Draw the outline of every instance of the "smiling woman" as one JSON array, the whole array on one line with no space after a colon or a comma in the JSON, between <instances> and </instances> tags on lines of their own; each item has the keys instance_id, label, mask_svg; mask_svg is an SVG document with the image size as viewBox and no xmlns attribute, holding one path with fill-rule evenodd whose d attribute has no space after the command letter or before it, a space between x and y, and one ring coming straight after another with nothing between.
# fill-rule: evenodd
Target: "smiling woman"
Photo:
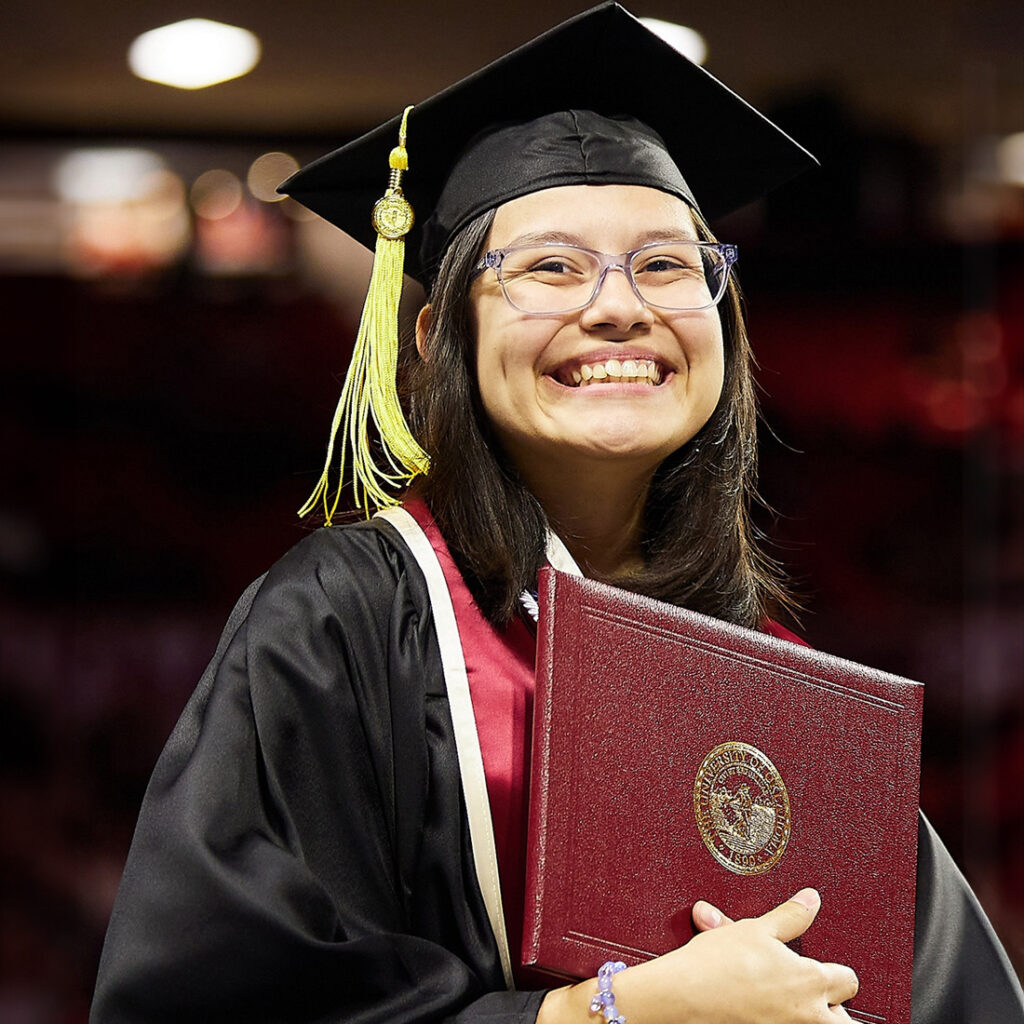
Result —
<instances>
[{"instance_id":1,"label":"smiling woman","mask_svg":"<svg viewBox=\"0 0 1024 1024\"><path fill-rule=\"evenodd\" d=\"M747 921L700 902L692 910L697 937L674 951L633 967L609 961L576 985L520 967L526 860L524 807L530 761L538 571L547 563L793 640L773 619L789 602L780 570L763 554L749 520L756 470L756 407L732 248L713 239L694 194L715 214L740 206L814 162L795 142L611 3L577 18L295 175L282 188L375 247L375 265L356 350L338 407L324 476L311 501L329 520L248 589L153 775L108 933L93 1012L95 1022L221 1021L577 1023L599 1013L604 1021L791 1024L845 1020L859 984L852 967L805 958L786 945L812 926L821 901L813 887ZM929 825L920 821L914 1023L1024 1021L1022 994L982 911ZM397 308L406 235L406 268L428 285L429 299L399 360ZM357 502L383 507L372 520L332 527L331 480L352 477ZM633 65L659 86L631 95L595 68ZM392 173L369 230L365 218L385 165ZM871 907L880 939L885 942L885 907Z\"/></svg>"},{"instance_id":2,"label":"smiling woman","mask_svg":"<svg viewBox=\"0 0 1024 1024\"><path fill-rule=\"evenodd\" d=\"M478 269L495 244L555 238L622 251L665 236L709 243L713 239L699 211L662 189L633 185L569 185L527 194L473 220L452 238L432 292L432 304L419 321L420 349L428 357L412 366L411 417L416 435L431 454L431 472L417 483L483 612L496 623L515 613L522 592L533 588L549 521L555 521L573 553L596 575L631 589L749 626L786 607L789 601L778 568L760 551L751 528L748 509L756 471L756 416L749 347L734 280L725 274L719 306L700 310L662 310L649 306L625 284L626 273L609 269L592 306L572 314L529 315L503 300L497 273ZM564 374L597 377L631 361L650 364L646 376L662 383L651 395L605 382L569 394ZM562 422L568 446L556 455L510 461L510 444L537 445ZM503 367L525 362L524 392ZM589 397L596 401L585 424L574 405ZM606 121L599 139L620 130L618 122ZM574 500L560 503L551 486L557 485ZM507 344L498 347L496 333L501 324ZM644 443L656 445L646 456L639 451Z\"/></svg>"}]
</instances>

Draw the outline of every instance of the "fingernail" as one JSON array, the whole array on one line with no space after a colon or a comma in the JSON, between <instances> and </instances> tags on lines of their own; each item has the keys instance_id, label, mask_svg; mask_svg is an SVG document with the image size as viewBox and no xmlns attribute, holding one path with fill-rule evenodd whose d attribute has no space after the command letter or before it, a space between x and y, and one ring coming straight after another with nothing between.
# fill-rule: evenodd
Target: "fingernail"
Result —
<instances>
[{"instance_id":1,"label":"fingernail","mask_svg":"<svg viewBox=\"0 0 1024 1024\"><path fill-rule=\"evenodd\" d=\"M702 916L707 923L713 928L718 927L722 922L721 914L713 907L709 905L705 905L702 909Z\"/></svg>"},{"instance_id":2,"label":"fingernail","mask_svg":"<svg viewBox=\"0 0 1024 1024\"><path fill-rule=\"evenodd\" d=\"M792 897L792 901L800 904L809 910L814 911L820 906L821 900L819 893L814 888L805 888Z\"/></svg>"}]
</instances>

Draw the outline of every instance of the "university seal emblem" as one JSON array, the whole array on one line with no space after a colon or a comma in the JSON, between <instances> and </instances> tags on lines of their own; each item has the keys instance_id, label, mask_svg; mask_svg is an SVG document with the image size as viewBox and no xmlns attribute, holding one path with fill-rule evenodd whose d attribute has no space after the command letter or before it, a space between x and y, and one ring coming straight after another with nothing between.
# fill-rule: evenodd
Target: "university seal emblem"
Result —
<instances>
[{"instance_id":1,"label":"university seal emblem","mask_svg":"<svg viewBox=\"0 0 1024 1024\"><path fill-rule=\"evenodd\" d=\"M743 742L726 742L715 747L705 757L696 775L694 787L694 812L698 829L711 855L728 870L740 875L754 875L767 872L777 864L785 850L791 833L791 817L789 797L781 775L767 756L755 747Z\"/></svg>"},{"instance_id":2,"label":"university seal emblem","mask_svg":"<svg viewBox=\"0 0 1024 1024\"><path fill-rule=\"evenodd\" d=\"M414 222L414 215L411 206L400 193L389 193L377 201L373 208L372 215L373 224L376 231L385 238L394 240L404 237L412 227Z\"/></svg>"}]
</instances>

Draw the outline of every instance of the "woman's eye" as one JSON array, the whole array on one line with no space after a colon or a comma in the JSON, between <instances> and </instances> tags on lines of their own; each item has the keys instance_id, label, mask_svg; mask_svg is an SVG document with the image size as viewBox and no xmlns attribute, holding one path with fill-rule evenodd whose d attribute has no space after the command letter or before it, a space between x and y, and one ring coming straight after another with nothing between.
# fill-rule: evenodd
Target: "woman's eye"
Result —
<instances>
[{"instance_id":1,"label":"woman's eye","mask_svg":"<svg viewBox=\"0 0 1024 1024\"><path fill-rule=\"evenodd\" d=\"M573 269L566 261L550 258L535 264L531 269L536 272L541 272L559 274L570 273Z\"/></svg>"},{"instance_id":2,"label":"woman's eye","mask_svg":"<svg viewBox=\"0 0 1024 1024\"><path fill-rule=\"evenodd\" d=\"M524 261L523 269L517 273L521 275L528 275L540 280L562 283L585 276L588 272L581 265L579 260L564 254L544 254Z\"/></svg>"},{"instance_id":3,"label":"woman's eye","mask_svg":"<svg viewBox=\"0 0 1024 1024\"><path fill-rule=\"evenodd\" d=\"M641 268L641 272L651 272L656 273L661 272L685 270L686 266L678 260L670 257L657 257L646 262Z\"/></svg>"},{"instance_id":4,"label":"woman's eye","mask_svg":"<svg viewBox=\"0 0 1024 1024\"><path fill-rule=\"evenodd\" d=\"M683 259L670 255L657 255L649 258L641 265L635 269L634 273L643 274L676 277L696 273L701 273L701 267L692 265Z\"/></svg>"}]
</instances>

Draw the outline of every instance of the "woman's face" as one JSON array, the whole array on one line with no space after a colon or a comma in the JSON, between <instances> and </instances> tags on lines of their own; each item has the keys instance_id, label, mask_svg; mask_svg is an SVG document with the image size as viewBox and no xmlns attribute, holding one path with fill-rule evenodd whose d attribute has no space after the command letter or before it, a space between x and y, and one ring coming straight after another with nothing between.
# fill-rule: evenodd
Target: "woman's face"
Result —
<instances>
[{"instance_id":1,"label":"woman's face","mask_svg":"<svg viewBox=\"0 0 1024 1024\"><path fill-rule=\"evenodd\" d=\"M688 313L653 309L640 300L621 271L610 270L591 305L571 313L532 315L517 311L504 298L495 272L487 271L474 282L471 295L477 338L477 375L483 406L507 454L528 476L544 465L557 472L560 466L599 463L603 471L652 472L664 458L690 440L711 416L722 390L724 370L723 339L717 307ZM633 250L651 240L698 239L689 209L681 200L653 188L626 185L553 187L512 201L497 209L486 248L494 249L546 240L573 243L596 251L616 254ZM576 377L601 376L611 371L611 377L582 384ZM639 364L655 368L644 379Z\"/></svg>"}]
</instances>

